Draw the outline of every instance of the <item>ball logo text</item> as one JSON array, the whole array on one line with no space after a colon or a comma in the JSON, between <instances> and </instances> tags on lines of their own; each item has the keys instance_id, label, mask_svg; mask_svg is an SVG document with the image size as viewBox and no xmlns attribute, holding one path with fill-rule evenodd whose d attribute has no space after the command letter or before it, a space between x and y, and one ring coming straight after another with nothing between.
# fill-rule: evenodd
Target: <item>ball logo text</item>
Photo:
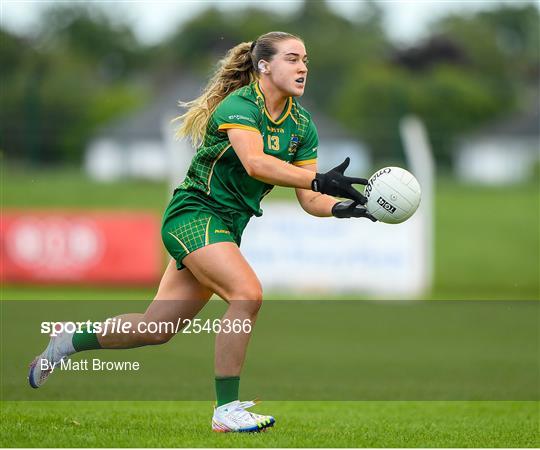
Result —
<instances>
[{"instance_id":1,"label":"ball logo text","mask_svg":"<svg viewBox=\"0 0 540 450\"><path fill-rule=\"evenodd\" d=\"M364 194L366 198L370 198L369 197L373 188L373 185L377 178L384 174L390 173L391 172L391 168L385 168L383 169L382 169L376 173L368 180L368 184L365 189Z\"/></svg>"},{"instance_id":2,"label":"ball logo text","mask_svg":"<svg viewBox=\"0 0 540 450\"><path fill-rule=\"evenodd\" d=\"M386 210L392 214L396 211L396 208L384 199L381 197L379 197L377 201L377 203L383 207Z\"/></svg>"}]
</instances>

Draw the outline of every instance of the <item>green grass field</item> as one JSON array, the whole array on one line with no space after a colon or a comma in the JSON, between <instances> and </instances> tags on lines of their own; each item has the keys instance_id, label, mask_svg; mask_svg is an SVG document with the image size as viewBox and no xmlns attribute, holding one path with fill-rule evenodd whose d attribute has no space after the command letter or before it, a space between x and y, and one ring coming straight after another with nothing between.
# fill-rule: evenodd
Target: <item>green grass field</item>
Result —
<instances>
[{"instance_id":1,"label":"green grass field","mask_svg":"<svg viewBox=\"0 0 540 450\"><path fill-rule=\"evenodd\" d=\"M305 447L538 447L540 443L538 432L538 405L532 402L264 402L254 410L275 415L277 421L275 427L264 433L252 435L217 434L210 431L212 405L208 402L9 402L2 405L1 446L16 447Z\"/></svg>"},{"instance_id":2,"label":"green grass field","mask_svg":"<svg viewBox=\"0 0 540 450\"><path fill-rule=\"evenodd\" d=\"M1 404L0 446L8 447L539 447L539 401L265 401L253 410L274 415L278 422L272 430L259 435L217 435L210 431L211 401L39 401L54 392L61 392L56 398L61 399L62 383L77 377L52 380L38 393L26 387L26 365L43 343L43 337L32 335L30 342L16 346L8 355L5 345L14 340L3 335L1 364L9 366L9 390L4 393ZM507 188L482 188L456 184L449 179L441 179L437 186L435 284L427 299L539 299L539 213L538 184L534 183ZM25 171L4 167L2 171L1 195L3 208L51 207L66 208L142 208L160 214L167 202L167 188L164 184L129 182L101 185L90 182L75 171ZM150 299L155 287L140 287L41 286L2 285L0 295L4 300L111 300ZM183 362L194 361L194 352L175 342L157 349L139 349L164 367L172 363L177 382L170 385L172 391L190 388ZM114 386L97 377L87 393L90 397ZM260 385L248 369L244 386L246 392ZM267 201L292 198L287 190L277 189ZM376 343L369 339L371 356L367 360L376 361L377 354L385 361ZM19 390L37 401L5 400ZM286 292L269 292L267 299L284 299L292 297ZM367 336L386 334L374 321L372 331L363 329ZM130 384L124 379L117 382L118 389L130 390ZM504 328L509 337L517 337L516 327ZM351 293L333 299L357 299L359 295ZM316 347L310 350L323 355L332 350ZM359 385L369 378L359 368ZM289 343L277 343L280 349L295 349ZM518 356L507 351L509 365ZM156 378L149 381L159 384L161 371L156 370ZM497 362L486 355L484 359L488 365ZM268 341L261 338L251 348ZM405 351L408 345L397 340ZM167 359L168 351L178 352ZM302 368L294 367L294 373L300 373ZM319 387L324 393L329 384ZM170 388L160 385L161 392ZM432 363L426 359L426 369ZM257 391L264 399L265 392Z\"/></svg>"}]
</instances>

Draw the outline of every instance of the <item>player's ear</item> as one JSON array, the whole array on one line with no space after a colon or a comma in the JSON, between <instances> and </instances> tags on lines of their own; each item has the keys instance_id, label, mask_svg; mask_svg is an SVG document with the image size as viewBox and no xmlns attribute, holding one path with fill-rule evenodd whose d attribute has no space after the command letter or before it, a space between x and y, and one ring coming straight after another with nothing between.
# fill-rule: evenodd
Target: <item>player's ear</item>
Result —
<instances>
[{"instance_id":1,"label":"player's ear","mask_svg":"<svg viewBox=\"0 0 540 450\"><path fill-rule=\"evenodd\" d=\"M258 69L261 73L265 74L269 73L268 64L267 62L261 59L258 63Z\"/></svg>"}]
</instances>

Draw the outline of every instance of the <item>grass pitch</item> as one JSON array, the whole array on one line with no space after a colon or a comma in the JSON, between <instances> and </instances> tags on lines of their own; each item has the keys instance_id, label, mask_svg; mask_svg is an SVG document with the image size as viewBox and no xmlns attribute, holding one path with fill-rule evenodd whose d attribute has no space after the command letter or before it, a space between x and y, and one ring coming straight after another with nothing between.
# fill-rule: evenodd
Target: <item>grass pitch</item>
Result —
<instances>
[{"instance_id":1,"label":"grass pitch","mask_svg":"<svg viewBox=\"0 0 540 450\"><path fill-rule=\"evenodd\" d=\"M35 304L48 304L49 318L62 319L57 309L73 314L63 303L68 303L84 317L86 307L102 318L105 310L113 314L130 302L15 302L4 304L2 390L0 446L17 447L539 447L539 401L386 401L390 399L442 398L430 395L444 393L444 399L520 399L537 399L538 389L534 326L535 305L531 301L519 308L519 315L507 316L516 303L494 302L500 315L482 313L489 305L485 302L476 302L476 313L470 308L471 302L452 302L459 309L454 315L445 303L421 302L448 324L425 333L427 315L408 314L413 305L405 305L393 314L370 315L354 333L344 321L325 335L323 325L329 309L311 305L304 321L294 319L294 334L286 325L292 320L281 314L286 310L307 310L307 301L288 306L283 302L268 302L260 318L251 344L241 387L242 399L249 399L260 393L274 399L303 399L299 401L265 401L252 410L276 416L276 427L260 435L220 435L210 431L212 401L171 401L189 398L212 399L212 335L179 335L168 345L117 352L112 350L81 353L72 359L79 359L91 355L105 359L141 361L141 373L102 372L98 373L65 372L55 374L43 388L34 391L26 385L27 364L46 344L46 337L38 335L36 321L44 318ZM476 317L488 327L478 333L485 339L472 338L454 321L460 318L476 323ZM336 310L348 309L345 318L363 317L353 312L356 306L364 308L369 302L343 302ZM333 399L382 398L378 401L319 401L331 392ZM529 387L526 392L514 392L505 397L505 392L521 385ZM396 335L391 333L400 319L407 326ZM371 302L376 310L389 308L388 302ZM495 393L489 393L489 385L497 379ZM277 334L275 324L279 321L281 333ZM520 324L519 329L512 329L512 323ZM411 322L415 316L421 323Z\"/></svg>"},{"instance_id":2,"label":"grass pitch","mask_svg":"<svg viewBox=\"0 0 540 450\"><path fill-rule=\"evenodd\" d=\"M244 435L213 433L210 429L212 406L209 402L3 402L0 445L12 447L538 447L540 443L538 436L539 405L535 402L265 402L253 410L275 415L277 421L275 427L264 433Z\"/></svg>"}]
</instances>

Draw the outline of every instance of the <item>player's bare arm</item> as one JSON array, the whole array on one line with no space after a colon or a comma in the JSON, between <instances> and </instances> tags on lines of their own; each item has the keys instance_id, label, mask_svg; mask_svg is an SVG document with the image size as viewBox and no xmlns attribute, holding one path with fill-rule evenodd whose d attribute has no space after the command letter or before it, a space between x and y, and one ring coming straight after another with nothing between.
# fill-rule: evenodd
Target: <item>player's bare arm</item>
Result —
<instances>
[{"instance_id":1,"label":"player's bare arm","mask_svg":"<svg viewBox=\"0 0 540 450\"><path fill-rule=\"evenodd\" d=\"M255 131L244 130L240 129L229 129L227 132L229 139L235 151L248 175L266 183L286 187L294 187L306 189L310 189L312 182L315 177L315 173L306 171L301 168L291 165L270 155L265 154L263 150L263 140L261 134Z\"/></svg>"}]
</instances>

